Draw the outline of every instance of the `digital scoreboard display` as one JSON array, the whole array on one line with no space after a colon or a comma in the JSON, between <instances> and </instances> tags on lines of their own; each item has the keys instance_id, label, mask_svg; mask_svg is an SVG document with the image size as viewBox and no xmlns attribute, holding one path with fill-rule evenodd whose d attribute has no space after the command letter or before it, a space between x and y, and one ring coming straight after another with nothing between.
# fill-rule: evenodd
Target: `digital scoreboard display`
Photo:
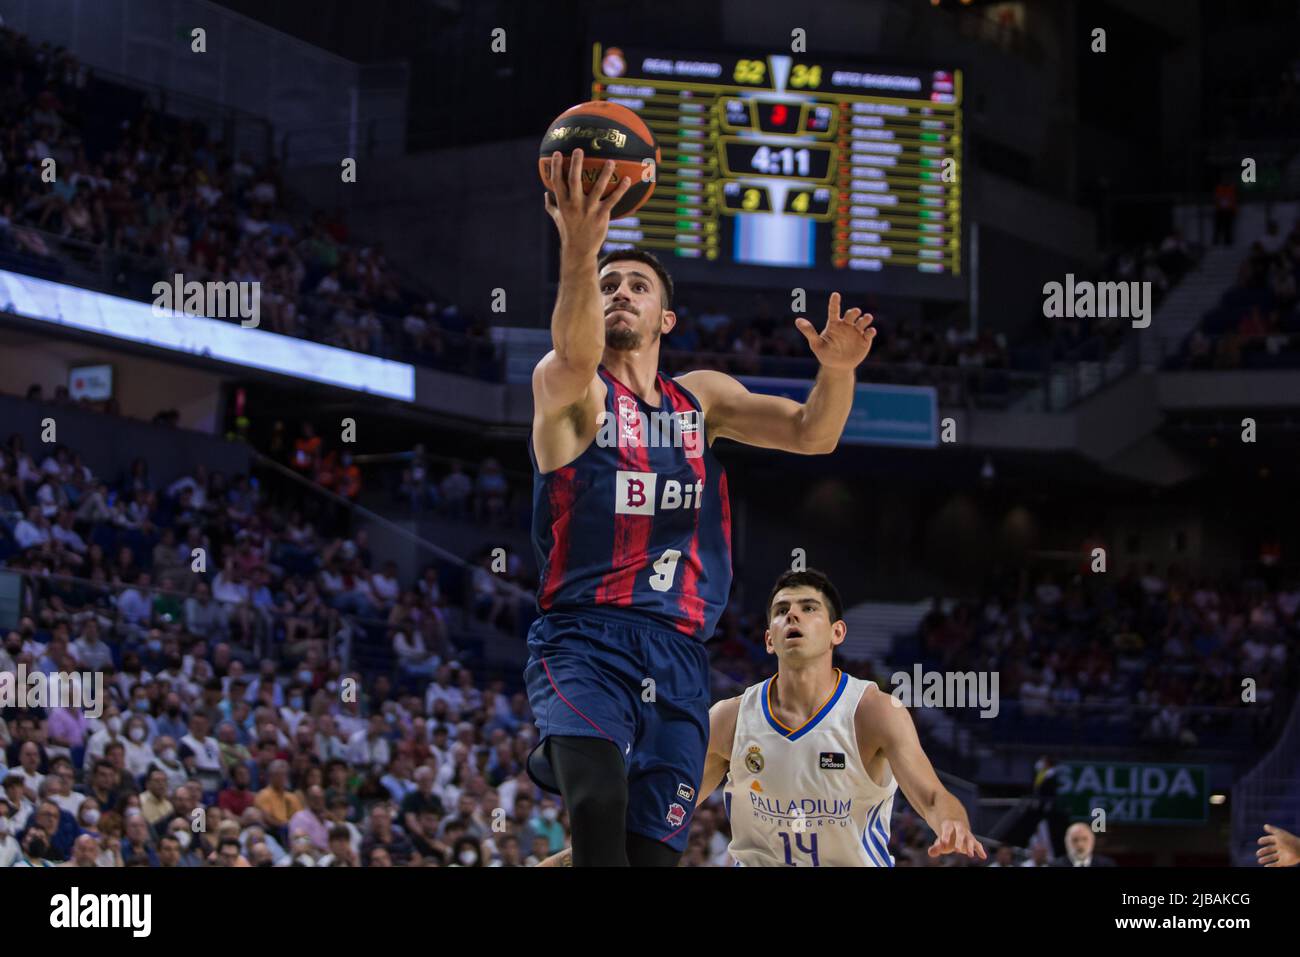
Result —
<instances>
[{"instance_id":1,"label":"digital scoreboard display","mask_svg":"<svg viewBox=\"0 0 1300 957\"><path fill-rule=\"evenodd\" d=\"M750 285L785 284L947 299L964 298L961 186L962 74L956 69L897 69L796 54L703 54L596 42L592 44L592 99L615 101L637 112L652 130L662 151L655 193L635 214L612 222L604 251L634 245L655 251L679 280Z\"/></svg>"}]
</instances>

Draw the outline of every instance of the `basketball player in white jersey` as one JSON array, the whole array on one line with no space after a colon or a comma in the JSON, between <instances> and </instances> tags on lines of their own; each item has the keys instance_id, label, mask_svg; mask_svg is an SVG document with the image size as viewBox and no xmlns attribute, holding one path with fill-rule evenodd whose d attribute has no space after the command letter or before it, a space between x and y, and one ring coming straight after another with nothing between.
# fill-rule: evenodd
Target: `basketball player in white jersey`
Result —
<instances>
[{"instance_id":1,"label":"basketball player in white jersey","mask_svg":"<svg viewBox=\"0 0 1300 957\"><path fill-rule=\"evenodd\" d=\"M890 822L895 793L899 789L938 836L927 852L933 857L955 852L986 860L985 849L971 832L967 813L959 801L943 787L921 746L908 710L873 682L854 678L832 666L832 650L846 638L839 593L822 573L813 570L785 572L777 581L768 601L767 650L778 657L778 671L773 677L711 707L710 740L700 794L706 798L726 777L725 800L732 831L730 856L742 866L894 866L888 847Z\"/></svg>"},{"instance_id":2,"label":"basketball player in white jersey","mask_svg":"<svg viewBox=\"0 0 1300 957\"><path fill-rule=\"evenodd\" d=\"M725 800L732 832L729 854L743 866L895 866L887 847L894 795L900 787L911 805L938 835L928 852L932 858L955 852L987 860L983 846L971 833L967 813L959 801L943 787L921 746L909 711L873 682L855 679L832 666L832 652L847 634L838 591L824 574L811 570L786 572L778 578L767 605L766 649L778 657L778 674L735 697L718 702L710 710L710 738L699 796L702 802L726 779ZM541 866L571 866L567 849L543 861Z\"/></svg>"}]
</instances>

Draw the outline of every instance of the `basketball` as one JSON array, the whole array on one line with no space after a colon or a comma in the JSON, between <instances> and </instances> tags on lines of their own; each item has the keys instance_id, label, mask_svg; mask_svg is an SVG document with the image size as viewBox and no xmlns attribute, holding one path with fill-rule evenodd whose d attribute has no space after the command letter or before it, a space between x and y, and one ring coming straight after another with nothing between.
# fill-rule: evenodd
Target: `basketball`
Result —
<instances>
[{"instance_id":1,"label":"basketball","mask_svg":"<svg viewBox=\"0 0 1300 957\"><path fill-rule=\"evenodd\" d=\"M538 167L544 186L548 184L548 171L551 155L557 150L565 156L563 167L566 176L569 171L569 158L575 149L583 149L582 183L585 194L593 188L606 161L612 159L617 163L604 196L615 191L623 175L631 178L633 184L612 211L611 220L624 217L639 209L653 194L661 154L653 135L639 116L627 107L607 101L591 101L574 106L560 114L550 125L540 144Z\"/></svg>"}]
</instances>

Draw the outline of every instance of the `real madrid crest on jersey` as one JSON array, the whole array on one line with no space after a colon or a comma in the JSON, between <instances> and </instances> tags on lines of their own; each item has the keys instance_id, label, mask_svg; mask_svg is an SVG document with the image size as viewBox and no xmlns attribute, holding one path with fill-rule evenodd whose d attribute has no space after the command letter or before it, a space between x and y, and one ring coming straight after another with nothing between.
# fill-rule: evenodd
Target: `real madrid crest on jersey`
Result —
<instances>
[{"instance_id":1,"label":"real madrid crest on jersey","mask_svg":"<svg viewBox=\"0 0 1300 957\"><path fill-rule=\"evenodd\" d=\"M764 760L760 749L756 744L749 747L744 760L746 768L753 774L758 774L763 770L764 764Z\"/></svg>"}]
</instances>

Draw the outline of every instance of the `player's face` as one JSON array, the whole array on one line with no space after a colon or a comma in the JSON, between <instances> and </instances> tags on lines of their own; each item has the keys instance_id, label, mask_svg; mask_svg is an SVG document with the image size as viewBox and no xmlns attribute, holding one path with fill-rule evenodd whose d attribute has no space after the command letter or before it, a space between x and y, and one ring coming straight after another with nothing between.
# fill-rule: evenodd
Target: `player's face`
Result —
<instances>
[{"instance_id":1,"label":"player's face","mask_svg":"<svg viewBox=\"0 0 1300 957\"><path fill-rule=\"evenodd\" d=\"M802 585L781 589L774 598L769 611L769 625L765 637L768 651L777 655L780 661L807 661L829 655L834 647L843 641L846 627L842 620L832 622L830 608L819 591L811 586Z\"/></svg>"},{"instance_id":2,"label":"player's face","mask_svg":"<svg viewBox=\"0 0 1300 957\"><path fill-rule=\"evenodd\" d=\"M668 332L675 323L675 315L663 309L661 284L655 272L644 264L636 261L610 261L602 271L599 280L604 312L607 347L625 351L633 351L653 344L661 334Z\"/></svg>"}]
</instances>

